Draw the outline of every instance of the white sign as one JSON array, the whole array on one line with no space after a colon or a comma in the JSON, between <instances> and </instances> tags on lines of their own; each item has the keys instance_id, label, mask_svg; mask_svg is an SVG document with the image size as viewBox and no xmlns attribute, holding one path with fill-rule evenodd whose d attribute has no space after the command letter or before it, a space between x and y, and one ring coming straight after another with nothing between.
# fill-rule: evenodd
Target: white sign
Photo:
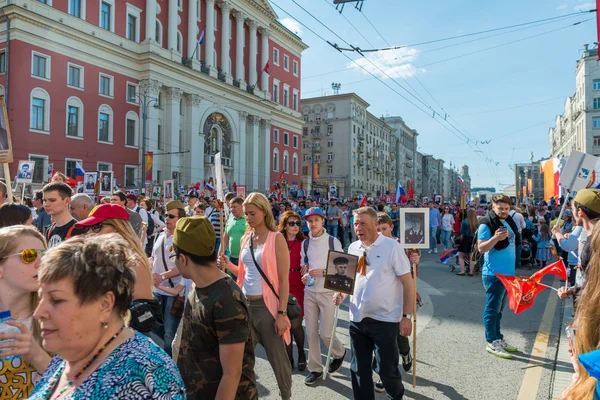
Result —
<instances>
[{"instance_id":1,"label":"white sign","mask_svg":"<svg viewBox=\"0 0 600 400\"><path fill-rule=\"evenodd\" d=\"M559 186L567 190L574 192L590 187L598 185L597 169L596 166L598 162L598 157L577 151L572 151L564 168L560 176L559 182Z\"/></svg>"},{"instance_id":2,"label":"white sign","mask_svg":"<svg viewBox=\"0 0 600 400\"><path fill-rule=\"evenodd\" d=\"M223 171L221 161L221 152L215 154L215 181L216 187L215 187L217 194L217 199L224 200L223 183Z\"/></svg>"}]
</instances>

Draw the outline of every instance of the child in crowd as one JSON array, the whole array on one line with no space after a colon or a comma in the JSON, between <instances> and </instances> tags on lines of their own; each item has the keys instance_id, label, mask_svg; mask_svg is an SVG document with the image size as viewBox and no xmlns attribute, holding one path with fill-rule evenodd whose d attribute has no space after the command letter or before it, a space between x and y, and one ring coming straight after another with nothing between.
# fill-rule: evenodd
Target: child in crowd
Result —
<instances>
[{"instance_id":1,"label":"child in crowd","mask_svg":"<svg viewBox=\"0 0 600 400\"><path fill-rule=\"evenodd\" d=\"M553 247L553 243L551 233L549 227L546 223L541 223L539 230L539 233L532 238L537 242L536 260L541 263L542 268L546 266L547 261L553 260L554 256L552 251Z\"/></svg>"}]
</instances>

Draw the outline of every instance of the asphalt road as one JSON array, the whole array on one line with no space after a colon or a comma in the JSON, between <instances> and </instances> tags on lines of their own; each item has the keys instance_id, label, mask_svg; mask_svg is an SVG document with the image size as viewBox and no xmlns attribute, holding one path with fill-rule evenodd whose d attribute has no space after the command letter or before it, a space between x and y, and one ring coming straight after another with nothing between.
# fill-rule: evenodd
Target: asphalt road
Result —
<instances>
[{"instance_id":1,"label":"asphalt road","mask_svg":"<svg viewBox=\"0 0 600 400\"><path fill-rule=\"evenodd\" d=\"M516 399L551 399L553 369L567 370L571 367L563 362L555 363L559 334L562 324L562 303L553 299L549 302L550 296L556 297L555 292L548 289L539 294L531 308L518 315L507 308L503 316L502 327L505 338L520 349L511 360L500 359L486 352L482 320L485 296L480 276L461 277L449 272L448 266L441 264L437 256L424 254L420 267L418 288L425 305L419 310L417 324L417 388L412 388L412 373L405 374L406 399L488 399L493 400ZM350 360L347 301L340 308L337 335L349 350L342 368L326 380L309 387L302 382L307 372L293 371L293 399L343 399L352 398L349 364ZM278 389L270 366L267 361L262 347L257 346L256 368L260 399L279 399ZM560 285L558 280L547 276L543 282L549 285ZM518 269L517 275L528 275L535 271ZM534 343L542 355L531 356ZM327 351L322 344L323 362ZM385 399L385 394L378 394L376 398ZM549 342L544 352L544 338ZM542 334L538 334L542 324Z\"/></svg>"}]
</instances>

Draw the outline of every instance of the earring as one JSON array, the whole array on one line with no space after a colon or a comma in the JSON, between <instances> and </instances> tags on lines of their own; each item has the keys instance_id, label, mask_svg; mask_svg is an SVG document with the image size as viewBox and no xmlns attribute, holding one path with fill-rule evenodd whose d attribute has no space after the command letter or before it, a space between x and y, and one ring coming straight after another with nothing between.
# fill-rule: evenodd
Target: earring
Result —
<instances>
[{"instance_id":1,"label":"earring","mask_svg":"<svg viewBox=\"0 0 600 400\"><path fill-rule=\"evenodd\" d=\"M105 329L109 328L108 327L108 322L103 322L102 324L102 328Z\"/></svg>"}]
</instances>

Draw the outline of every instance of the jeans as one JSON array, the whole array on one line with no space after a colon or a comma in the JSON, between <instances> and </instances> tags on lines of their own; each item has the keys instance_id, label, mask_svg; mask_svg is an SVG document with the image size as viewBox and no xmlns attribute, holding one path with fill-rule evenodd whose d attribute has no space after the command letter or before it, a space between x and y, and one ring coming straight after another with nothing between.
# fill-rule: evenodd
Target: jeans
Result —
<instances>
[{"instance_id":1,"label":"jeans","mask_svg":"<svg viewBox=\"0 0 600 400\"><path fill-rule=\"evenodd\" d=\"M399 238L399 223L394 223L394 225L392 233L393 237Z\"/></svg>"},{"instance_id":2,"label":"jeans","mask_svg":"<svg viewBox=\"0 0 600 400\"><path fill-rule=\"evenodd\" d=\"M337 238L339 225L330 225L330 223L327 227L327 231L329 235L334 236L332 237Z\"/></svg>"},{"instance_id":3,"label":"jeans","mask_svg":"<svg viewBox=\"0 0 600 400\"><path fill-rule=\"evenodd\" d=\"M452 244L450 239L452 232L453 231L450 231L442 229L441 232L441 239L444 249L444 250L451 249Z\"/></svg>"},{"instance_id":4,"label":"jeans","mask_svg":"<svg viewBox=\"0 0 600 400\"><path fill-rule=\"evenodd\" d=\"M430 250L437 250L437 244L436 235L437 227L430 227Z\"/></svg>"},{"instance_id":5,"label":"jeans","mask_svg":"<svg viewBox=\"0 0 600 400\"><path fill-rule=\"evenodd\" d=\"M499 339L503 339L500 326L502 316L502 312L507 303L507 292L501 281L495 276L491 276L483 275L483 283L486 294L486 302L483 314L483 318L486 341L489 343Z\"/></svg>"},{"instance_id":6,"label":"jeans","mask_svg":"<svg viewBox=\"0 0 600 400\"><path fill-rule=\"evenodd\" d=\"M182 317L176 317L171 315L170 311L174 301L175 297L171 296L154 293L154 298L161 303L164 322L164 325L156 328L153 332L164 341L164 351L170 356L172 356L172 343Z\"/></svg>"},{"instance_id":7,"label":"jeans","mask_svg":"<svg viewBox=\"0 0 600 400\"><path fill-rule=\"evenodd\" d=\"M515 268L517 268L521 266L521 255L522 245L518 245L520 246L516 246L515 251L516 256L515 259Z\"/></svg>"},{"instance_id":8,"label":"jeans","mask_svg":"<svg viewBox=\"0 0 600 400\"><path fill-rule=\"evenodd\" d=\"M349 330L351 341L352 356L351 361L351 375L354 398L362 400L374 400L375 398L372 370L373 351L376 359L377 367L375 371L379 374L388 396L393 399L401 399L404 394L404 388L399 367L399 354L397 338L399 334L399 323L377 321L370 318L366 318L359 322L350 322Z\"/></svg>"}]
</instances>

